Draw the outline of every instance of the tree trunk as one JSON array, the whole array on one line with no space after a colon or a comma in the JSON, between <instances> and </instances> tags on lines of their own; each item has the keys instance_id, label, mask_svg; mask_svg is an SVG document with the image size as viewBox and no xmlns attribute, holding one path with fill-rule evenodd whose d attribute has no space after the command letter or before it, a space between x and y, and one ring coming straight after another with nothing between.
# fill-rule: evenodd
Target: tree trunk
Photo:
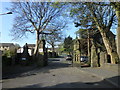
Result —
<instances>
[{"instance_id":1,"label":"tree trunk","mask_svg":"<svg viewBox=\"0 0 120 90\"><path fill-rule=\"evenodd\" d=\"M93 18L96 23L97 26L99 31L100 31L104 44L106 48L107 52L110 56L111 60L111 63L114 64L118 63L119 59L117 52L117 50L116 50L112 47L112 43L109 41L112 41L108 38L112 36L110 36L108 37L107 34L109 32L105 32L105 30L103 29L105 29L104 25L100 24L102 25L100 25L96 15L93 9L94 8L89 7L91 12L94 17ZM116 10L119 11L119 10L120 9ZM116 42L114 41L113 41L114 43ZM118 13L119 14L120 16L120 13ZM113 3L113 5L114 5L114 4ZM106 27L106 29L107 29L107 28Z\"/></svg>"},{"instance_id":2,"label":"tree trunk","mask_svg":"<svg viewBox=\"0 0 120 90\"><path fill-rule=\"evenodd\" d=\"M88 58L89 64L91 62L90 55L90 35L88 34L90 34L89 30L87 30L88 36L87 46L88 50L88 56L87 54Z\"/></svg>"},{"instance_id":3,"label":"tree trunk","mask_svg":"<svg viewBox=\"0 0 120 90\"><path fill-rule=\"evenodd\" d=\"M35 57L38 53L39 45L40 41L39 40L39 31L36 32L37 39L36 40L36 44L34 52Z\"/></svg>"},{"instance_id":4,"label":"tree trunk","mask_svg":"<svg viewBox=\"0 0 120 90\"><path fill-rule=\"evenodd\" d=\"M53 44L52 47L52 57L55 57L55 49Z\"/></svg>"},{"instance_id":5,"label":"tree trunk","mask_svg":"<svg viewBox=\"0 0 120 90\"><path fill-rule=\"evenodd\" d=\"M109 39L106 34L105 30L102 30L104 29L98 26L98 28L100 32L105 46L108 54L109 54L111 58L111 62L112 64L116 64L118 61L118 55L116 51L116 50L113 49L112 44L111 44ZM115 42L114 41L114 43L115 43Z\"/></svg>"},{"instance_id":6,"label":"tree trunk","mask_svg":"<svg viewBox=\"0 0 120 90\"><path fill-rule=\"evenodd\" d=\"M118 53L119 59L120 60L120 10L116 10L116 15L118 19L118 28L117 28L117 39L116 39L116 44L117 44L117 53ZM119 62L120 62L120 61Z\"/></svg>"}]
</instances>

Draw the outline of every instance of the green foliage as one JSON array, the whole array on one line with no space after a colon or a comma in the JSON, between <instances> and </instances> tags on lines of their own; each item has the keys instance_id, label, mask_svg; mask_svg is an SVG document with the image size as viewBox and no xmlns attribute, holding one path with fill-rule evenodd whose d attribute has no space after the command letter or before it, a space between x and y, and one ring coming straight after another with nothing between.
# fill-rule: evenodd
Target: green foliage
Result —
<instances>
[{"instance_id":1,"label":"green foliage","mask_svg":"<svg viewBox=\"0 0 120 90\"><path fill-rule=\"evenodd\" d=\"M62 54L65 50L65 48L59 48L59 50Z\"/></svg>"},{"instance_id":2,"label":"green foliage","mask_svg":"<svg viewBox=\"0 0 120 90\"><path fill-rule=\"evenodd\" d=\"M64 51L69 52L67 53L72 53L73 49L73 42L72 37L68 36L69 37L65 38L64 43Z\"/></svg>"},{"instance_id":3,"label":"green foliage","mask_svg":"<svg viewBox=\"0 0 120 90\"><path fill-rule=\"evenodd\" d=\"M5 66L11 65L12 59L12 58L15 54L16 53L12 50L5 50L4 52L3 50L2 59L2 65Z\"/></svg>"},{"instance_id":4,"label":"green foliage","mask_svg":"<svg viewBox=\"0 0 120 90\"><path fill-rule=\"evenodd\" d=\"M59 47L58 51L59 50L61 52L63 52L65 49L63 44L60 44Z\"/></svg>"},{"instance_id":5,"label":"green foliage","mask_svg":"<svg viewBox=\"0 0 120 90\"><path fill-rule=\"evenodd\" d=\"M87 38L88 34L87 35L87 30L85 29L80 29L74 33L78 34L80 38Z\"/></svg>"},{"instance_id":6,"label":"green foliage","mask_svg":"<svg viewBox=\"0 0 120 90\"><path fill-rule=\"evenodd\" d=\"M87 56L88 52L88 45L87 47L88 43L87 39L81 39L80 42L81 54L86 54Z\"/></svg>"},{"instance_id":7,"label":"green foliage","mask_svg":"<svg viewBox=\"0 0 120 90\"><path fill-rule=\"evenodd\" d=\"M6 50L3 52L3 56L10 57L14 56L15 55L15 51L13 50Z\"/></svg>"},{"instance_id":8,"label":"green foliage","mask_svg":"<svg viewBox=\"0 0 120 90\"><path fill-rule=\"evenodd\" d=\"M54 2L51 6L55 8L59 8L58 9L65 5L65 3L64 2L60 2L56 1L58 2Z\"/></svg>"},{"instance_id":9,"label":"green foliage","mask_svg":"<svg viewBox=\"0 0 120 90\"><path fill-rule=\"evenodd\" d=\"M110 5L111 5L115 8L116 12L118 10L120 10L120 2L111 2Z\"/></svg>"},{"instance_id":10,"label":"green foliage","mask_svg":"<svg viewBox=\"0 0 120 90\"><path fill-rule=\"evenodd\" d=\"M79 9L71 9L71 10L70 14L73 18L75 14L77 14Z\"/></svg>"},{"instance_id":11,"label":"green foliage","mask_svg":"<svg viewBox=\"0 0 120 90\"><path fill-rule=\"evenodd\" d=\"M66 48L59 48L59 51L63 52L65 49Z\"/></svg>"},{"instance_id":12,"label":"green foliage","mask_svg":"<svg viewBox=\"0 0 120 90\"><path fill-rule=\"evenodd\" d=\"M50 6L53 6L55 8L59 8L60 2L56 2L52 5Z\"/></svg>"},{"instance_id":13,"label":"green foliage","mask_svg":"<svg viewBox=\"0 0 120 90\"><path fill-rule=\"evenodd\" d=\"M15 49L19 49L20 47L20 45L19 44L15 44Z\"/></svg>"},{"instance_id":14,"label":"green foliage","mask_svg":"<svg viewBox=\"0 0 120 90\"><path fill-rule=\"evenodd\" d=\"M64 52L65 48L64 47L64 43L60 43L58 46L58 49L57 49L60 55L61 54Z\"/></svg>"}]
</instances>

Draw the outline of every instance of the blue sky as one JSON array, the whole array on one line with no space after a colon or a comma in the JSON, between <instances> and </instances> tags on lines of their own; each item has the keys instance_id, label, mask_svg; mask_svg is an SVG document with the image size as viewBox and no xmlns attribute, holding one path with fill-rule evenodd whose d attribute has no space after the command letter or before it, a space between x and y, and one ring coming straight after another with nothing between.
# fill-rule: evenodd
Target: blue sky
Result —
<instances>
[{"instance_id":1,"label":"blue sky","mask_svg":"<svg viewBox=\"0 0 120 90\"><path fill-rule=\"evenodd\" d=\"M0 34L1 39L0 37L0 42L5 43L16 43L20 45L21 46L25 45L25 43L34 44L36 43L36 38L35 34L33 35L31 34L27 37L29 38L25 38L21 40L14 41L12 40L12 36L10 36L10 31L12 28L13 23L14 13L12 14L4 15L0 15L0 28L1 36ZM69 26L68 24L68 28L64 31L64 34L66 34L66 36L70 36L69 35L74 38L77 37L75 35L75 31L76 31L79 29L73 26L75 25L71 22ZM7 7L10 7L10 3L8 2L0 2L0 14L5 13L10 11L6 10ZM115 27L112 31L115 35L116 33L116 29Z\"/></svg>"},{"instance_id":2,"label":"blue sky","mask_svg":"<svg viewBox=\"0 0 120 90\"><path fill-rule=\"evenodd\" d=\"M11 31L10 33L10 31L12 28L13 23L14 13L13 14L1 15L0 16L0 25L1 39L0 41L3 43L17 43L21 46L22 46L26 43L32 44L36 44L34 43L36 42L35 35L30 34L28 37L29 38L25 38L21 40L13 41L12 38L14 37L10 36ZM74 28L74 24L72 22L69 26L68 24L68 29L64 31L64 33L66 36L70 36L69 35L74 38L75 38L75 34L74 34L76 30L78 30L75 26ZM0 2L0 14L5 13L10 11L6 10L7 7L10 7L10 2Z\"/></svg>"}]
</instances>

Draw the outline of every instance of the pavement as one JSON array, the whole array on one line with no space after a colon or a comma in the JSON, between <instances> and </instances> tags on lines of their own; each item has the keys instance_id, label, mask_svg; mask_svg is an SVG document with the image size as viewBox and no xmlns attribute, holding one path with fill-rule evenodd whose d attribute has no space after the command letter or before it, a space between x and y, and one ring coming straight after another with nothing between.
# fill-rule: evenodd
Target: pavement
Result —
<instances>
[{"instance_id":1,"label":"pavement","mask_svg":"<svg viewBox=\"0 0 120 90\"><path fill-rule=\"evenodd\" d=\"M91 67L89 67L85 68L87 67L83 68L78 67L82 72L86 72L87 74L91 74L100 78L103 80L104 80L117 87L118 88L120 88L119 84L120 86L120 74L119 69L117 66L115 70L115 68L101 67L93 67L95 68Z\"/></svg>"}]
</instances>

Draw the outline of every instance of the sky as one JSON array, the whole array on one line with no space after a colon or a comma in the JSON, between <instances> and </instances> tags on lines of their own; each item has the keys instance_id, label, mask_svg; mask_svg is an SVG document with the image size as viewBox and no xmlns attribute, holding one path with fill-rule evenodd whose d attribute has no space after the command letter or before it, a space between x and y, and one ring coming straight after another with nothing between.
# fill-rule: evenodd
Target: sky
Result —
<instances>
[{"instance_id":1,"label":"sky","mask_svg":"<svg viewBox=\"0 0 120 90\"><path fill-rule=\"evenodd\" d=\"M16 40L12 40L13 38L14 37L10 36L10 33L13 33L9 31L12 29L13 22L14 16L15 18L14 12L13 14L1 15L0 16L0 27L1 37L0 42L3 43L14 43L15 44L16 43L20 45L21 46L25 45L25 43L31 44L35 44L36 42L36 36L31 34L27 37L29 38L23 38L25 39L19 40L19 39L15 41ZM74 33L78 30L71 21L70 25L68 25L68 28L64 31L64 35L66 36L70 36L69 35L74 38L76 37ZM0 14L6 13L9 12L6 8L11 7L10 2L0 2Z\"/></svg>"},{"instance_id":2,"label":"sky","mask_svg":"<svg viewBox=\"0 0 120 90\"><path fill-rule=\"evenodd\" d=\"M12 29L13 22L14 16L15 18L14 12L13 14L1 15L0 16L0 42L3 43L14 43L15 44L16 43L20 45L22 47L24 44L25 46L25 43L31 44L35 44L36 42L36 35L34 34L35 35L29 34L28 38L26 38L19 40L19 39L16 41L12 40L13 37L9 35L11 34L9 33L13 33L9 31ZM64 35L66 35L66 37L70 35L73 39L76 37L75 32L79 29L75 27L72 21L68 26L68 28L64 31ZM10 3L11 2L0 2L0 14L2 14L10 11L6 10L6 8L11 6ZM115 35L116 33L116 29L115 27L112 31Z\"/></svg>"}]
</instances>

